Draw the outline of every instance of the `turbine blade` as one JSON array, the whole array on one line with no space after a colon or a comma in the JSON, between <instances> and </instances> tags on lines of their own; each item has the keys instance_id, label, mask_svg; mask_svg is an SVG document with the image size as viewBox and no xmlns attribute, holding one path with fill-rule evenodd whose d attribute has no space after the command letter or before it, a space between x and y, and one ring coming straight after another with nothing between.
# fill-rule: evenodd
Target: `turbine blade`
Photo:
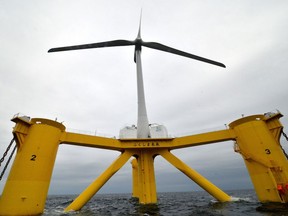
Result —
<instances>
[{"instance_id":1,"label":"turbine blade","mask_svg":"<svg viewBox=\"0 0 288 216\"><path fill-rule=\"evenodd\" d=\"M136 39L141 39L141 30L142 16L142 9L141 7L140 18L139 25L138 34Z\"/></svg>"},{"instance_id":2,"label":"turbine blade","mask_svg":"<svg viewBox=\"0 0 288 216\"><path fill-rule=\"evenodd\" d=\"M49 53L52 52L67 51L83 49L99 48L106 47L123 46L135 45L135 43L134 41L122 40L112 40L114 41L110 41L95 43L79 45L69 46L53 48L48 50Z\"/></svg>"},{"instance_id":3,"label":"turbine blade","mask_svg":"<svg viewBox=\"0 0 288 216\"><path fill-rule=\"evenodd\" d=\"M166 46L159 43L153 42L142 42L142 46L143 46L154 49L160 50L166 52L172 53L178 55L179 55L190 58L200 61L215 65L226 68L226 66L222 63L212 60L195 55L185 52L175 49L171 47Z\"/></svg>"}]
</instances>

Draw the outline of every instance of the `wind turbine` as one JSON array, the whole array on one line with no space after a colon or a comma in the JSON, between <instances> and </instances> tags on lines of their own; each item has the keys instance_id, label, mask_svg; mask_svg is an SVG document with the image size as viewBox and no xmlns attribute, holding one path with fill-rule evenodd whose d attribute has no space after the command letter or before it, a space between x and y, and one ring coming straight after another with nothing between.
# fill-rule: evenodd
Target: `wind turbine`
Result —
<instances>
[{"instance_id":1,"label":"wind turbine","mask_svg":"<svg viewBox=\"0 0 288 216\"><path fill-rule=\"evenodd\" d=\"M137 131L137 138L143 138L143 139L151 137L150 133L148 117L146 109L145 97L144 90L144 85L142 71L141 56L141 52L142 46L162 51L171 53L207 63L222 67L227 67L225 65L219 62L209 59L178 50L173 48L159 43L153 42L144 42L141 37L141 17L140 19L140 23L137 37L134 41L126 40L117 40L86 44L69 46L53 48L48 50L49 53L52 52L68 51L84 49L99 48L107 47L126 46L135 46L134 59L136 64L137 74L137 82L138 104L138 108Z\"/></svg>"}]
</instances>

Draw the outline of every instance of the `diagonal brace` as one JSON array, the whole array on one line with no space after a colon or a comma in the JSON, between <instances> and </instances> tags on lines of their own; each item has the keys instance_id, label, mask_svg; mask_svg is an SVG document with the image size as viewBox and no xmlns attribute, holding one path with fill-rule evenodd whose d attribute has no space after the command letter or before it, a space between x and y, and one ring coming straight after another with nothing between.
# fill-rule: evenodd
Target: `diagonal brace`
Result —
<instances>
[{"instance_id":1,"label":"diagonal brace","mask_svg":"<svg viewBox=\"0 0 288 216\"><path fill-rule=\"evenodd\" d=\"M93 182L75 199L65 210L66 211L75 211L79 210L93 197L108 180L126 163L133 154L133 152L129 151L126 150L100 175L97 179Z\"/></svg>"},{"instance_id":2,"label":"diagonal brace","mask_svg":"<svg viewBox=\"0 0 288 216\"><path fill-rule=\"evenodd\" d=\"M192 169L178 158L171 153L167 150L162 150L158 153L165 159L179 170L196 183L205 190L211 195L218 200L222 202L226 202L231 200L231 197L224 192L213 184L200 174L194 170Z\"/></svg>"}]
</instances>

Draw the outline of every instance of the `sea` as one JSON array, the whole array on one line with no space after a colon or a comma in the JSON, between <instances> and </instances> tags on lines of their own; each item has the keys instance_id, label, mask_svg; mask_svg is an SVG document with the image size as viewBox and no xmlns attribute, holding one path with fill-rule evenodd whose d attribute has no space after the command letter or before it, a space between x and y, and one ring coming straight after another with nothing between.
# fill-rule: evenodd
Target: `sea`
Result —
<instances>
[{"instance_id":1,"label":"sea","mask_svg":"<svg viewBox=\"0 0 288 216\"><path fill-rule=\"evenodd\" d=\"M131 194L96 194L80 211L70 212L64 212L64 209L78 196L74 195L52 195L48 196L44 213L41 215L50 216L75 216L127 216L181 216L179 215L188 216L196 215L215 216L241 216L245 215L266 216L275 216L288 215L288 205L271 203L261 204L258 200L254 190L234 190L230 191L226 191L232 198L231 202L222 203L217 201L206 192L205 191L185 192L171 192L159 193L157 194L158 200L158 204L143 205L139 204L137 199L131 197Z\"/></svg>"}]
</instances>

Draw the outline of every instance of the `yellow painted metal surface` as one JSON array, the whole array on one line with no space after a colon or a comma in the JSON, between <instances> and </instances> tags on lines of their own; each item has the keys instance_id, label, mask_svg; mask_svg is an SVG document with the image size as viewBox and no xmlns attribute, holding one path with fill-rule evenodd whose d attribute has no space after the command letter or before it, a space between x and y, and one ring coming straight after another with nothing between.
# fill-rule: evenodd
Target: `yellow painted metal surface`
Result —
<instances>
[{"instance_id":1,"label":"yellow painted metal surface","mask_svg":"<svg viewBox=\"0 0 288 216\"><path fill-rule=\"evenodd\" d=\"M162 150L158 153L164 158L183 173L196 183L219 201L224 202L230 201L231 197L224 192L209 181L197 172L189 167L178 158L171 153L167 150Z\"/></svg>"},{"instance_id":2,"label":"yellow painted metal surface","mask_svg":"<svg viewBox=\"0 0 288 216\"><path fill-rule=\"evenodd\" d=\"M77 198L67 207L66 211L81 209L114 174L132 157L132 174L133 178L132 197L138 197L141 204L157 203L157 197L154 167L154 159L157 155L161 156L218 200L224 202L231 200L230 196L214 185L171 153L170 150L209 144L231 140L235 140L235 150L242 155L259 199L262 202L288 202L288 164L279 141L282 130L282 126L279 119L282 115L278 113L273 115L256 115L239 119L231 123L228 129L176 138L140 139L123 139L109 138L66 132L63 125L55 121L44 119L33 119L29 121L18 118L12 119L16 124L13 131L17 144L17 153L2 195L0 199L0 215L36 215L43 212L57 151L59 144L66 144L120 151L120 156Z\"/></svg>"},{"instance_id":3,"label":"yellow painted metal surface","mask_svg":"<svg viewBox=\"0 0 288 216\"><path fill-rule=\"evenodd\" d=\"M138 173L138 177L139 197L139 202L142 204L148 204L157 203L156 183L155 181L154 162L154 158L155 152L150 150L142 150L138 152L137 151Z\"/></svg>"},{"instance_id":4,"label":"yellow painted metal surface","mask_svg":"<svg viewBox=\"0 0 288 216\"><path fill-rule=\"evenodd\" d=\"M138 164L137 159L134 158L131 162L132 168L132 197L139 198L140 194L139 187L139 179Z\"/></svg>"},{"instance_id":5,"label":"yellow painted metal surface","mask_svg":"<svg viewBox=\"0 0 288 216\"><path fill-rule=\"evenodd\" d=\"M15 135L18 148L16 156L2 194L0 201L0 215L36 215L43 212L54 164L57 152L60 137L62 132L60 128L54 125L48 125L44 118L41 124L39 121L37 124L32 123L31 125L25 123L19 120L13 132Z\"/></svg>"},{"instance_id":6,"label":"yellow painted metal surface","mask_svg":"<svg viewBox=\"0 0 288 216\"><path fill-rule=\"evenodd\" d=\"M278 119L283 115L277 114L271 118L267 118L263 115L259 115L251 116L237 120L229 125L234 131L237 136L236 141L236 151L240 153L244 160L259 200L262 202L288 202L288 164L279 141L282 127Z\"/></svg>"},{"instance_id":7,"label":"yellow painted metal surface","mask_svg":"<svg viewBox=\"0 0 288 216\"><path fill-rule=\"evenodd\" d=\"M65 211L76 211L81 209L97 192L120 168L127 162L132 155L131 151L126 151L120 155L96 180L92 183L65 209Z\"/></svg>"}]
</instances>

